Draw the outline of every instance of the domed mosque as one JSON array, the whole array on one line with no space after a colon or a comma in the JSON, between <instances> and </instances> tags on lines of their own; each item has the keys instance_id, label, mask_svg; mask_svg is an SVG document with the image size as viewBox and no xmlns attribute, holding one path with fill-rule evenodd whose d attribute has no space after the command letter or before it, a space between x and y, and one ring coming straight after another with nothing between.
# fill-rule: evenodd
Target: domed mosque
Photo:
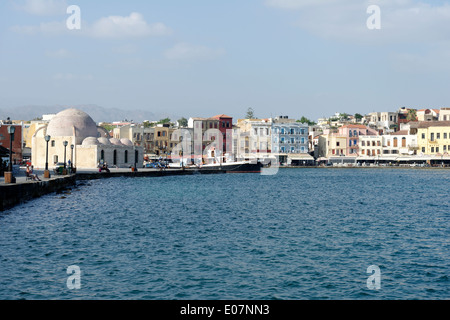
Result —
<instances>
[{"instance_id":1,"label":"domed mosque","mask_svg":"<svg viewBox=\"0 0 450 320\"><path fill-rule=\"evenodd\" d=\"M117 139L111 138L107 130L98 126L88 114L80 110L71 108L62 111L53 117L47 125L37 130L33 136L32 143L32 163L35 168L45 168L47 142L45 136L51 136L48 145L48 159L49 169L57 163L64 163L64 155L66 155L66 164L70 159L76 169L97 169L99 164L106 163L109 167L126 168L134 166L135 162L141 166L143 162L143 149L134 145L129 139ZM63 146L65 141L67 141L67 147Z\"/></svg>"}]
</instances>

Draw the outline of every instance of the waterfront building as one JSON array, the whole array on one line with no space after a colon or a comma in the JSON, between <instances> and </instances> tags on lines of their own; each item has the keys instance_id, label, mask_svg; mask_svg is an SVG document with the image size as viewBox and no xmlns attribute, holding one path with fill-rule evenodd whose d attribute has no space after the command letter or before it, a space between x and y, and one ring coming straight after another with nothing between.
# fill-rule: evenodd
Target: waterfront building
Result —
<instances>
[{"instance_id":1,"label":"waterfront building","mask_svg":"<svg viewBox=\"0 0 450 320\"><path fill-rule=\"evenodd\" d=\"M371 135L361 135L360 138L360 149L359 156L362 157L378 157L382 155L382 144L383 136Z\"/></svg>"},{"instance_id":2,"label":"waterfront building","mask_svg":"<svg viewBox=\"0 0 450 320\"><path fill-rule=\"evenodd\" d=\"M219 130L222 134L223 144L222 149L224 152L232 149L232 136L231 138L232 133L231 131L233 126L232 121L232 117L222 114L221 115L217 115L211 118L213 119L217 119L219 122Z\"/></svg>"},{"instance_id":3,"label":"waterfront building","mask_svg":"<svg viewBox=\"0 0 450 320\"><path fill-rule=\"evenodd\" d=\"M419 147L417 139L417 134L411 134L409 130L402 130L397 132L387 135L382 136L383 140L382 142L383 148L383 155L390 156L388 155L408 156L417 155L418 153Z\"/></svg>"},{"instance_id":4,"label":"waterfront building","mask_svg":"<svg viewBox=\"0 0 450 320\"><path fill-rule=\"evenodd\" d=\"M220 119L211 118L191 117L188 121L188 128L193 129L193 141L194 145L193 149L195 156L200 156L204 154L209 149L213 147L217 149L223 149L223 141L220 145L218 141L221 139L223 140L223 135L219 128L220 123Z\"/></svg>"},{"instance_id":5,"label":"waterfront building","mask_svg":"<svg viewBox=\"0 0 450 320\"><path fill-rule=\"evenodd\" d=\"M246 159L253 158L267 158L272 151L272 119L239 119L236 124L237 130L235 130L233 135L237 151L237 157Z\"/></svg>"},{"instance_id":6,"label":"waterfront building","mask_svg":"<svg viewBox=\"0 0 450 320\"><path fill-rule=\"evenodd\" d=\"M300 164L307 161L311 161L315 160L309 155L309 128L307 124L297 122L293 119L289 119L288 116L279 116L272 120L272 153L278 156L281 163L290 164L293 162Z\"/></svg>"},{"instance_id":7,"label":"waterfront building","mask_svg":"<svg viewBox=\"0 0 450 320\"><path fill-rule=\"evenodd\" d=\"M126 124L128 125L121 126L113 129L113 137L117 139L127 139L131 141L135 146L139 146L143 148L144 154L146 154L154 152L155 144L154 138L155 134L155 128L149 127L145 128L142 124L141 126L134 124Z\"/></svg>"},{"instance_id":8,"label":"waterfront building","mask_svg":"<svg viewBox=\"0 0 450 320\"><path fill-rule=\"evenodd\" d=\"M19 163L22 161L23 155L22 156L23 151L22 128L22 124L16 124L9 120L4 120L0 125L0 146L1 146L9 150L10 149L11 137L8 131L8 127L13 126L15 127L14 139L12 145L12 153L13 151L12 157L13 163ZM9 157L8 160L9 162Z\"/></svg>"},{"instance_id":9,"label":"waterfront building","mask_svg":"<svg viewBox=\"0 0 450 320\"><path fill-rule=\"evenodd\" d=\"M335 130L325 130L323 135L319 136L319 156L328 158L333 156L350 157L358 157L361 153L360 139L364 136L379 136L378 131L370 128L364 125L350 124L341 127ZM364 146L367 147L366 142Z\"/></svg>"},{"instance_id":10,"label":"waterfront building","mask_svg":"<svg viewBox=\"0 0 450 320\"><path fill-rule=\"evenodd\" d=\"M134 146L130 140L125 138L111 138L108 131L102 127L98 127L91 117L83 111L75 109L68 109L59 113L49 121L47 125L39 128L33 135L32 144L32 163L35 168L44 168L46 161L46 149L47 143L45 138L48 134L51 138L48 144L48 159L49 167L55 164L64 162L64 154L67 164L69 159L73 159L73 166L82 169L92 169L97 168L99 162L106 162L110 167L114 166L127 168L136 165L141 168L143 161L143 151L142 147ZM67 147L63 144L67 140ZM73 145L73 152L70 146Z\"/></svg>"},{"instance_id":11,"label":"waterfront building","mask_svg":"<svg viewBox=\"0 0 450 320\"><path fill-rule=\"evenodd\" d=\"M423 154L430 155L448 155L450 152L450 121L433 121L427 122L426 121L418 123L418 144L419 152Z\"/></svg>"}]
</instances>

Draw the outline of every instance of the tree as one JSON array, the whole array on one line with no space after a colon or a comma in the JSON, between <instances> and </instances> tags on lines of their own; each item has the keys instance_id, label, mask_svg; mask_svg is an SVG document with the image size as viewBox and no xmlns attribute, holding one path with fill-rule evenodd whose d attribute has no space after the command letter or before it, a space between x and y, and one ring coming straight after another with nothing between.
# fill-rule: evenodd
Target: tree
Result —
<instances>
[{"instance_id":1,"label":"tree","mask_svg":"<svg viewBox=\"0 0 450 320\"><path fill-rule=\"evenodd\" d=\"M311 126L314 125L315 125L317 124L313 121L309 119L304 116L302 116L300 120L298 120L296 121L304 124L307 124Z\"/></svg>"},{"instance_id":2,"label":"tree","mask_svg":"<svg viewBox=\"0 0 450 320\"><path fill-rule=\"evenodd\" d=\"M417 121L417 114L415 109L409 109L407 113L406 119L409 121Z\"/></svg>"},{"instance_id":3,"label":"tree","mask_svg":"<svg viewBox=\"0 0 450 320\"><path fill-rule=\"evenodd\" d=\"M159 119L158 124L169 124L171 123L171 119L169 118L165 118L160 120Z\"/></svg>"},{"instance_id":4,"label":"tree","mask_svg":"<svg viewBox=\"0 0 450 320\"><path fill-rule=\"evenodd\" d=\"M145 121L141 124L145 127L143 128L148 128L152 126L152 125L149 121Z\"/></svg>"},{"instance_id":5,"label":"tree","mask_svg":"<svg viewBox=\"0 0 450 320\"><path fill-rule=\"evenodd\" d=\"M186 118L182 117L182 118L178 120L178 123L180 127L187 127L188 125L188 120Z\"/></svg>"},{"instance_id":6,"label":"tree","mask_svg":"<svg viewBox=\"0 0 450 320\"><path fill-rule=\"evenodd\" d=\"M354 116L357 121L360 121L363 117L361 114L357 113L354 115Z\"/></svg>"},{"instance_id":7,"label":"tree","mask_svg":"<svg viewBox=\"0 0 450 320\"><path fill-rule=\"evenodd\" d=\"M343 120L348 120L349 118L349 114L345 113L340 113L340 118Z\"/></svg>"},{"instance_id":8,"label":"tree","mask_svg":"<svg viewBox=\"0 0 450 320\"><path fill-rule=\"evenodd\" d=\"M254 111L250 106L247 110L247 112L245 118L246 119L255 119Z\"/></svg>"}]
</instances>

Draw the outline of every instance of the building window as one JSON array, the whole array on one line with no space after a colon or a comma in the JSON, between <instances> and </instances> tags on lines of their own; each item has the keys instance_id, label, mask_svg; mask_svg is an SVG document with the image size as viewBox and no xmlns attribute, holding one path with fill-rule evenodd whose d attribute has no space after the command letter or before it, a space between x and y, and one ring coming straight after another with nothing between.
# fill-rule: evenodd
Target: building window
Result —
<instances>
[{"instance_id":1,"label":"building window","mask_svg":"<svg viewBox=\"0 0 450 320\"><path fill-rule=\"evenodd\" d=\"M436 153L439 153L439 147L436 147Z\"/></svg>"},{"instance_id":2,"label":"building window","mask_svg":"<svg viewBox=\"0 0 450 320\"><path fill-rule=\"evenodd\" d=\"M425 151L425 147L422 147L422 153L425 153L426 149Z\"/></svg>"},{"instance_id":3,"label":"building window","mask_svg":"<svg viewBox=\"0 0 450 320\"><path fill-rule=\"evenodd\" d=\"M124 162L125 164L128 163L128 150L125 150L124 157Z\"/></svg>"},{"instance_id":4,"label":"building window","mask_svg":"<svg viewBox=\"0 0 450 320\"><path fill-rule=\"evenodd\" d=\"M434 147L431 147L431 152L434 153Z\"/></svg>"},{"instance_id":5,"label":"building window","mask_svg":"<svg viewBox=\"0 0 450 320\"><path fill-rule=\"evenodd\" d=\"M55 147L55 140L52 140L51 143L51 147Z\"/></svg>"},{"instance_id":6,"label":"building window","mask_svg":"<svg viewBox=\"0 0 450 320\"><path fill-rule=\"evenodd\" d=\"M444 133L444 134L443 138L446 139L447 139L448 136L447 133Z\"/></svg>"},{"instance_id":7,"label":"building window","mask_svg":"<svg viewBox=\"0 0 450 320\"><path fill-rule=\"evenodd\" d=\"M406 147L406 138L402 138L402 146L403 148Z\"/></svg>"},{"instance_id":8,"label":"building window","mask_svg":"<svg viewBox=\"0 0 450 320\"><path fill-rule=\"evenodd\" d=\"M436 139L440 139L440 133L437 133L436 135Z\"/></svg>"},{"instance_id":9,"label":"building window","mask_svg":"<svg viewBox=\"0 0 450 320\"><path fill-rule=\"evenodd\" d=\"M114 150L113 155L113 165L117 165L117 150Z\"/></svg>"},{"instance_id":10,"label":"building window","mask_svg":"<svg viewBox=\"0 0 450 320\"><path fill-rule=\"evenodd\" d=\"M365 146L365 141L362 141L361 144L363 146Z\"/></svg>"},{"instance_id":11,"label":"building window","mask_svg":"<svg viewBox=\"0 0 450 320\"><path fill-rule=\"evenodd\" d=\"M444 144L443 149L444 152L447 151L447 146L445 145Z\"/></svg>"},{"instance_id":12,"label":"building window","mask_svg":"<svg viewBox=\"0 0 450 320\"><path fill-rule=\"evenodd\" d=\"M425 139L425 133L422 133L422 139Z\"/></svg>"},{"instance_id":13,"label":"building window","mask_svg":"<svg viewBox=\"0 0 450 320\"><path fill-rule=\"evenodd\" d=\"M430 140L433 141L434 141L434 133L431 133Z\"/></svg>"},{"instance_id":14,"label":"building window","mask_svg":"<svg viewBox=\"0 0 450 320\"><path fill-rule=\"evenodd\" d=\"M393 146L394 148L398 147L398 139L396 138L394 138L393 142L394 142Z\"/></svg>"},{"instance_id":15,"label":"building window","mask_svg":"<svg viewBox=\"0 0 450 320\"><path fill-rule=\"evenodd\" d=\"M58 155L54 155L53 160L54 158L54 164L58 163Z\"/></svg>"}]
</instances>

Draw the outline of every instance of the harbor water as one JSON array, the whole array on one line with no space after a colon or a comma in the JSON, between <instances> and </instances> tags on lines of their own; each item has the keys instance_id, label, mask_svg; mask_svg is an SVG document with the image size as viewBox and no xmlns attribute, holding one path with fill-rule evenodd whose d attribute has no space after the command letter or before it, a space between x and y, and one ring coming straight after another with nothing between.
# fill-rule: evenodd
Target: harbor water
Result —
<instances>
[{"instance_id":1,"label":"harbor water","mask_svg":"<svg viewBox=\"0 0 450 320\"><path fill-rule=\"evenodd\" d=\"M312 169L281 169L278 174L271 176L256 174L232 174L137 178L117 178L87 181L63 193L45 196L0 213L0 299L95 299L206 300L243 299L247 300L372 299L450 299L450 171L419 169ZM69 286L70 266L79 267L79 286L75 288ZM367 271L372 265L379 269L376 280L372 282L374 274Z\"/></svg>"}]
</instances>

